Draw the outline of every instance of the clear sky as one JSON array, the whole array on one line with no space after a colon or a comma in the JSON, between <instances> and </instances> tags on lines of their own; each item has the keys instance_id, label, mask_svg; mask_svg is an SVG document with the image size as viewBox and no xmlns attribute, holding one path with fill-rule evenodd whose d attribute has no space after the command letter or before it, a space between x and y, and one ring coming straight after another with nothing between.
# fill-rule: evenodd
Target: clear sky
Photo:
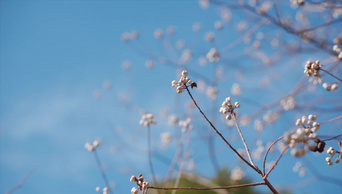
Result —
<instances>
[{"instance_id":1,"label":"clear sky","mask_svg":"<svg viewBox=\"0 0 342 194\"><path fill-rule=\"evenodd\" d=\"M172 159L176 147L175 143L166 149L160 148L159 133L174 130L167 126L167 120L160 113L167 109L170 114L186 115L188 111L184 108L189 99L185 94L179 97L171 86L171 81L176 78L175 68L157 63L151 70L145 68L146 54L140 54L153 52L171 57L173 52L164 48L153 38L153 32L159 28L165 30L169 26L176 26L176 36L170 39L170 44L175 44L177 40L184 40L187 48L194 48L193 56L205 55L213 45L203 41L205 32L214 30L214 22L221 19L216 5L203 11L196 0L159 1L155 0L145 1L73 0L69 1L15 0L0 0L0 193L4 193L14 186L30 171L35 170L16 193L95 193L95 186L105 187L94 158L84 147L85 142L100 138L104 143L99 149L99 156L106 169L106 174L115 187L114 193L128 193L134 185L128 181L132 174L144 173L149 178L146 152L138 150L146 150L146 129L139 125L140 115L138 110L142 109L156 114L158 125L152 126L153 146L164 158L154 158L157 174L164 177L168 166L164 162ZM251 89L244 97L265 104L289 92L303 75L302 67L297 71L291 71L295 65L272 67L257 74L250 73L242 74L227 70L228 77L222 80L217 105L228 95L232 84L238 81L246 90ZM304 179L291 170L297 161L305 163L305 159L295 159L288 153L284 158L282 166L270 177L270 181L285 187L304 180L312 181L310 171ZM191 146L194 157L198 159L195 172L209 177L215 175L205 148L201 148L204 129L193 133L194 140ZM328 166L324 160L325 156L311 154L308 158L322 174L341 179L342 170L341 165ZM294 128L294 119L303 112L287 113L285 117L292 123L281 122L269 128L270 132L265 134L266 142ZM229 53L225 55L232 65L232 69L247 69L249 60L243 57L243 45L239 44ZM342 188L322 181L315 181L308 187L296 187L297 193L336 192ZM243 82L243 78L252 77L259 81L266 76L275 77L273 82L278 84L264 90L270 94L265 97L253 90L255 83ZM282 56L288 63L300 65L309 58L324 60L328 54L320 53L313 57L306 53L292 59ZM237 39L241 34L225 30L216 35L223 40L217 46L222 48ZM220 167L241 165L229 150L219 155ZM139 32L138 44L121 42L121 34L135 30ZM213 77L215 71L210 67L200 67L194 65L189 67L208 77ZM228 29L234 29L239 22L246 19L243 14L233 15ZM342 92L338 90L335 97L321 91L316 96L328 98L340 103ZM281 35L284 42L289 42L295 39L282 31L274 31L274 37ZM137 109L123 105L118 99L122 94L126 96ZM203 31L195 36L191 26L196 22L203 24ZM130 60L132 64L131 70L124 71L121 63L126 60ZM329 120L342 111L322 115L322 121ZM331 124L333 134L341 130L340 123ZM112 88L107 91L101 85L107 80L112 83ZM201 96L199 102L203 104L212 103L202 94L195 94ZM259 106L249 109L239 110L245 114L251 114ZM217 150L225 146L217 138ZM102 94L100 99L93 98L97 91ZM254 180L259 181L260 177L247 173ZM248 26L252 28L260 20L248 18L256 22ZM252 143L256 138L252 136L246 138ZM292 9L283 11L291 16ZM265 47L267 53L273 52L270 48ZM264 32L272 31L272 27L266 28ZM281 71L292 72L285 76ZM195 128L206 124L202 121ZM234 134L228 130L225 135ZM288 1L282 1L284 5L288 5ZM211 112L210 106L204 110ZM253 122L248 129L253 130ZM201 116L196 113L194 118ZM226 125L218 122L221 127ZM308 114L307 108L303 114ZM114 153L113 149L120 150Z\"/></svg>"}]
</instances>

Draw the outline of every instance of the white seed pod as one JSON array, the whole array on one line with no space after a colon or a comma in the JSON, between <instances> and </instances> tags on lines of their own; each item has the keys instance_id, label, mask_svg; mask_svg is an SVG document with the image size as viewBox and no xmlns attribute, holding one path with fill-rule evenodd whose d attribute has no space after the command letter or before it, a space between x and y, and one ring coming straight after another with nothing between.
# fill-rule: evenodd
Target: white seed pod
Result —
<instances>
[{"instance_id":1,"label":"white seed pod","mask_svg":"<svg viewBox=\"0 0 342 194\"><path fill-rule=\"evenodd\" d=\"M334 90L338 89L338 86L335 82L333 85L332 83L331 90L332 91L336 91Z\"/></svg>"},{"instance_id":2,"label":"white seed pod","mask_svg":"<svg viewBox=\"0 0 342 194\"><path fill-rule=\"evenodd\" d=\"M317 118L316 115L314 115L310 114L308 117L308 119L312 121L316 121Z\"/></svg>"},{"instance_id":3,"label":"white seed pod","mask_svg":"<svg viewBox=\"0 0 342 194\"><path fill-rule=\"evenodd\" d=\"M236 108L240 108L240 106L239 102L235 102L234 105Z\"/></svg>"},{"instance_id":4,"label":"white seed pod","mask_svg":"<svg viewBox=\"0 0 342 194\"><path fill-rule=\"evenodd\" d=\"M188 75L188 72L185 70L182 71L182 76L185 77L189 76Z\"/></svg>"},{"instance_id":5,"label":"white seed pod","mask_svg":"<svg viewBox=\"0 0 342 194\"><path fill-rule=\"evenodd\" d=\"M222 105L220 106L225 107L229 106L228 105L228 102L227 101L223 101Z\"/></svg>"},{"instance_id":6,"label":"white seed pod","mask_svg":"<svg viewBox=\"0 0 342 194\"><path fill-rule=\"evenodd\" d=\"M325 83L322 84L324 85L322 85L324 89L328 90L329 92L331 90L331 86L329 84Z\"/></svg>"},{"instance_id":7,"label":"white seed pod","mask_svg":"<svg viewBox=\"0 0 342 194\"><path fill-rule=\"evenodd\" d=\"M227 120L231 120L232 118L232 116L231 115L227 115L226 118Z\"/></svg>"},{"instance_id":8,"label":"white seed pod","mask_svg":"<svg viewBox=\"0 0 342 194\"><path fill-rule=\"evenodd\" d=\"M326 162L331 162L332 160L332 158L330 157L326 157L325 161L326 159Z\"/></svg>"},{"instance_id":9,"label":"white seed pod","mask_svg":"<svg viewBox=\"0 0 342 194\"><path fill-rule=\"evenodd\" d=\"M340 162L340 158L336 158L335 161L336 164Z\"/></svg>"},{"instance_id":10,"label":"white seed pod","mask_svg":"<svg viewBox=\"0 0 342 194\"><path fill-rule=\"evenodd\" d=\"M228 97L224 100L227 101L229 103L231 103L231 97Z\"/></svg>"},{"instance_id":11,"label":"white seed pod","mask_svg":"<svg viewBox=\"0 0 342 194\"><path fill-rule=\"evenodd\" d=\"M307 123L307 117L306 116L302 116L302 123Z\"/></svg>"},{"instance_id":12,"label":"white seed pod","mask_svg":"<svg viewBox=\"0 0 342 194\"><path fill-rule=\"evenodd\" d=\"M287 134L284 134L284 139L285 143L290 144L291 140L291 135L289 133L285 133Z\"/></svg>"},{"instance_id":13,"label":"white seed pod","mask_svg":"<svg viewBox=\"0 0 342 194\"><path fill-rule=\"evenodd\" d=\"M302 124L302 123L301 119L297 119L296 124L296 126L301 126Z\"/></svg>"},{"instance_id":14,"label":"white seed pod","mask_svg":"<svg viewBox=\"0 0 342 194\"><path fill-rule=\"evenodd\" d=\"M173 80L172 83L172 87L177 87L178 83L177 81Z\"/></svg>"}]
</instances>

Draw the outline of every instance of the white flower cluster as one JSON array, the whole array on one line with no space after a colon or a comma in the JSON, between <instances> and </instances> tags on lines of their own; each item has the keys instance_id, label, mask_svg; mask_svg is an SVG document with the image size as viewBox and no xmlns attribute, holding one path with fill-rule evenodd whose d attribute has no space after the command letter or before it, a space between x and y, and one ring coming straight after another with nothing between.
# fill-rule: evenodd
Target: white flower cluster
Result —
<instances>
[{"instance_id":1,"label":"white flower cluster","mask_svg":"<svg viewBox=\"0 0 342 194\"><path fill-rule=\"evenodd\" d=\"M326 157L326 161L328 165L333 165L332 159L335 154L338 153L338 155L336 159L335 158L335 163L339 163L340 162L340 158L342 158L342 155L340 155L341 153L336 151L333 147L329 147L329 150L328 148L327 152L330 156L331 157Z\"/></svg>"},{"instance_id":2,"label":"white flower cluster","mask_svg":"<svg viewBox=\"0 0 342 194\"><path fill-rule=\"evenodd\" d=\"M296 162L296 163L293 168L294 173L295 172L298 172L300 177L304 177L306 173L306 169L301 162Z\"/></svg>"},{"instance_id":3,"label":"white flower cluster","mask_svg":"<svg viewBox=\"0 0 342 194\"><path fill-rule=\"evenodd\" d=\"M184 133L188 131L191 131L193 129L193 125L190 123L192 122L191 118L187 118L187 119L183 121L181 119L179 122L179 126L180 126L184 127L182 128L182 132Z\"/></svg>"},{"instance_id":4,"label":"white flower cluster","mask_svg":"<svg viewBox=\"0 0 342 194\"><path fill-rule=\"evenodd\" d=\"M334 43L335 43L333 47L333 51L337 52L338 54L338 59L342 60L342 48L339 46L342 46L342 36L339 36L334 39Z\"/></svg>"},{"instance_id":5,"label":"white flower cluster","mask_svg":"<svg viewBox=\"0 0 342 194\"><path fill-rule=\"evenodd\" d=\"M233 110L236 108L240 108L240 106L239 102L235 102L233 106L231 103L231 97L227 97L222 103L221 107L220 107L219 111L221 114L225 114L229 113L226 117L227 120L231 120L232 118L231 113L232 115Z\"/></svg>"},{"instance_id":6,"label":"white flower cluster","mask_svg":"<svg viewBox=\"0 0 342 194\"><path fill-rule=\"evenodd\" d=\"M138 31L134 30L133 31L129 33L130 32L124 32L121 36L121 40L124 42L128 42L130 40L134 40L138 38L139 36L139 35Z\"/></svg>"},{"instance_id":7,"label":"white flower cluster","mask_svg":"<svg viewBox=\"0 0 342 194\"><path fill-rule=\"evenodd\" d=\"M151 124L156 124L156 122L154 118L153 114L147 113L149 114L143 114L142 117L140 121L140 125L147 126L149 126Z\"/></svg>"},{"instance_id":8,"label":"white flower cluster","mask_svg":"<svg viewBox=\"0 0 342 194\"><path fill-rule=\"evenodd\" d=\"M103 190L103 194L108 194L109 192L109 191L108 187L104 187ZM99 187L97 187L95 188L96 192L100 192L99 193L101 192L101 188Z\"/></svg>"},{"instance_id":9,"label":"white flower cluster","mask_svg":"<svg viewBox=\"0 0 342 194\"><path fill-rule=\"evenodd\" d=\"M187 64L192 58L192 54L191 50L187 49L185 49L182 54L180 60L182 64Z\"/></svg>"},{"instance_id":10,"label":"white flower cluster","mask_svg":"<svg viewBox=\"0 0 342 194\"><path fill-rule=\"evenodd\" d=\"M265 147L263 144L264 143L260 140L257 140L256 144L257 146L257 148L252 151L253 158L258 161L261 159L262 155L264 152L266 148Z\"/></svg>"},{"instance_id":11,"label":"white flower cluster","mask_svg":"<svg viewBox=\"0 0 342 194\"><path fill-rule=\"evenodd\" d=\"M171 126L176 126L178 123L178 117L175 115L170 115L168 118L168 124Z\"/></svg>"},{"instance_id":12,"label":"white flower cluster","mask_svg":"<svg viewBox=\"0 0 342 194\"><path fill-rule=\"evenodd\" d=\"M307 64L306 62L304 73L310 77L313 75L316 77L320 77L319 70L320 70L322 66L320 65L320 61L318 60L314 61L316 62L311 61L307 61Z\"/></svg>"},{"instance_id":13,"label":"white flower cluster","mask_svg":"<svg viewBox=\"0 0 342 194\"><path fill-rule=\"evenodd\" d=\"M320 129L320 125L318 122L314 122L318 118L314 115L309 115L308 117L304 116L303 115L301 119L297 119L296 124L296 126L301 126L303 127L296 129L296 133L292 134L292 135L288 133L284 135L284 141L292 148L291 153L292 155L296 157L300 157L304 155L307 149L313 151L317 149L315 145L310 143L309 142L310 138L312 140L317 140L317 135L318 134L314 133ZM302 144L302 146L297 147L298 142ZM307 126L304 125L307 124Z\"/></svg>"},{"instance_id":14,"label":"white flower cluster","mask_svg":"<svg viewBox=\"0 0 342 194\"><path fill-rule=\"evenodd\" d=\"M294 109L296 104L295 98L291 96L290 96L286 98L281 100L280 103L284 110L286 111Z\"/></svg>"},{"instance_id":15,"label":"white flower cluster","mask_svg":"<svg viewBox=\"0 0 342 194\"><path fill-rule=\"evenodd\" d=\"M105 187L103 189L103 194L108 194L109 192L109 188ZM96 187L95 191L96 189L96 192L101 192L101 188L100 187Z\"/></svg>"},{"instance_id":16,"label":"white flower cluster","mask_svg":"<svg viewBox=\"0 0 342 194\"><path fill-rule=\"evenodd\" d=\"M90 151L90 152L95 150L99 145L100 147L101 141L100 140L97 140L93 141L93 143L88 142L85 144L85 148L89 151Z\"/></svg>"},{"instance_id":17,"label":"white flower cluster","mask_svg":"<svg viewBox=\"0 0 342 194\"><path fill-rule=\"evenodd\" d=\"M211 48L209 52L208 52L206 56L209 61L212 62L218 62L220 59L220 55L216 48Z\"/></svg>"},{"instance_id":18,"label":"white flower cluster","mask_svg":"<svg viewBox=\"0 0 342 194\"><path fill-rule=\"evenodd\" d=\"M216 35L212 32L208 32L204 35L206 36L204 37L207 42L212 42L214 40L215 36Z\"/></svg>"},{"instance_id":19,"label":"white flower cluster","mask_svg":"<svg viewBox=\"0 0 342 194\"><path fill-rule=\"evenodd\" d=\"M237 95L241 94L242 90L239 84L238 83L234 83L232 86L231 91L232 95Z\"/></svg>"},{"instance_id":20,"label":"white flower cluster","mask_svg":"<svg viewBox=\"0 0 342 194\"><path fill-rule=\"evenodd\" d=\"M275 112L275 113L271 111L269 111L264 115L263 116L263 120L268 123L270 124L274 123L277 118L278 120L279 114L280 113Z\"/></svg>"},{"instance_id":21,"label":"white flower cluster","mask_svg":"<svg viewBox=\"0 0 342 194\"><path fill-rule=\"evenodd\" d=\"M245 174L243 170L244 169L239 168L241 167L237 167L233 169L231 173L231 180L236 181L238 181L244 178Z\"/></svg>"},{"instance_id":22,"label":"white flower cluster","mask_svg":"<svg viewBox=\"0 0 342 194\"><path fill-rule=\"evenodd\" d=\"M141 173L138 177L138 178L133 175L131 176L130 181L131 182L136 182L136 184L137 184L139 188L134 187L131 189L131 193L134 194L138 194L139 189L141 192L142 190L147 191L149 187L149 184L143 177Z\"/></svg>"},{"instance_id":23,"label":"white flower cluster","mask_svg":"<svg viewBox=\"0 0 342 194\"><path fill-rule=\"evenodd\" d=\"M213 86L208 86L210 87L207 87L206 93L207 97L213 100L215 100L217 97L217 88Z\"/></svg>"},{"instance_id":24,"label":"white flower cluster","mask_svg":"<svg viewBox=\"0 0 342 194\"><path fill-rule=\"evenodd\" d=\"M154 32L154 37L157 39L159 39L163 38L163 30L161 29L156 29Z\"/></svg>"},{"instance_id":25,"label":"white flower cluster","mask_svg":"<svg viewBox=\"0 0 342 194\"><path fill-rule=\"evenodd\" d=\"M327 83L323 83L323 85L322 85L324 89L326 89L328 91L336 91L334 90L338 89L338 85L335 83L331 85Z\"/></svg>"},{"instance_id":26,"label":"white flower cluster","mask_svg":"<svg viewBox=\"0 0 342 194\"><path fill-rule=\"evenodd\" d=\"M191 85L195 83L191 80L191 79L186 76L188 76L188 72L185 70L183 70L181 74L182 75L179 81L178 82L174 80L172 82L172 87L177 87L176 89L177 93L182 93L185 88L187 87L186 85L187 83Z\"/></svg>"},{"instance_id":27,"label":"white flower cluster","mask_svg":"<svg viewBox=\"0 0 342 194\"><path fill-rule=\"evenodd\" d=\"M172 136L171 133L165 132L167 133L162 133L160 134L161 140L163 146L166 147L170 144L172 140Z\"/></svg>"}]
</instances>

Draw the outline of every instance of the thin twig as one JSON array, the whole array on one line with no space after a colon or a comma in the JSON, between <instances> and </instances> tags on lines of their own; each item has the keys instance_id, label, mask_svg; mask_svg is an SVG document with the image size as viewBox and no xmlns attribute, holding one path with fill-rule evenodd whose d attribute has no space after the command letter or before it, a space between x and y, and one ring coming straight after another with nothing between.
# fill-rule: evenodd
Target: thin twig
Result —
<instances>
[{"instance_id":1,"label":"thin twig","mask_svg":"<svg viewBox=\"0 0 342 194\"><path fill-rule=\"evenodd\" d=\"M328 139L322 140L320 141L327 141L332 140L338 137L342 136L342 134L340 134L338 135Z\"/></svg>"},{"instance_id":2,"label":"thin twig","mask_svg":"<svg viewBox=\"0 0 342 194\"><path fill-rule=\"evenodd\" d=\"M150 126L146 127L148 128L148 132L147 136L148 140L147 139L148 143L148 155L149 167L151 172L153 183L154 184L156 185L157 183L155 176L155 174L153 168L152 161L151 146L151 137L149 136L151 136L150 132L151 134L150 130L151 132Z\"/></svg>"},{"instance_id":3,"label":"thin twig","mask_svg":"<svg viewBox=\"0 0 342 194\"><path fill-rule=\"evenodd\" d=\"M335 78L341 82L342 82L342 79L341 79L336 76L332 74L328 71L325 70L321 68L320 70L324 71L326 73Z\"/></svg>"},{"instance_id":4,"label":"thin twig","mask_svg":"<svg viewBox=\"0 0 342 194\"><path fill-rule=\"evenodd\" d=\"M232 113L234 121L239 133L241 138L244 145L249 159L252 165L256 167L254 168L258 168L254 163L251 157L251 155L249 149L242 133L236 119L236 113L234 112Z\"/></svg>"},{"instance_id":5,"label":"thin twig","mask_svg":"<svg viewBox=\"0 0 342 194\"><path fill-rule=\"evenodd\" d=\"M330 120L324 122L320 122L320 124L323 124L331 122L342 118L342 115L339 116Z\"/></svg>"},{"instance_id":6,"label":"thin twig","mask_svg":"<svg viewBox=\"0 0 342 194\"><path fill-rule=\"evenodd\" d=\"M195 105L206 120L215 131L221 138L229 147L234 152L238 155L238 157L242 160L249 166L253 169L260 174L261 174L261 171L251 164L236 151L231 145L223 136L216 128L206 116L202 111L193 97L187 86L186 85L186 89L188 93Z\"/></svg>"},{"instance_id":7,"label":"thin twig","mask_svg":"<svg viewBox=\"0 0 342 194\"><path fill-rule=\"evenodd\" d=\"M257 183L244 184L238 185L229 186L215 187L205 187L201 188L191 187L181 187L173 188L159 187L151 186L147 187L150 189L165 190L213 190L224 189L228 189L239 188L253 186L264 185L267 183L263 182L259 182Z\"/></svg>"},{"instance_id":8,"label":"thin twig","mask_svg":"<svg viewBox=\"0 0 342 194\"><path fill-rule=\"evenodd\" d=\"M38 167L36 167L33 169L24 176L20 181L20 182L13 187L4 194L10 194L21 187L26 180L36 171Z\"/></svg>"},{"instance_id":9,"label":"thin twig","mask_svg":"<svg viewBox=\"0 0 342 194\"><path fill-rule=\"evenodd\" d=\"M280 137L271 144L265 154L263 162L263 175L265 175L265 166L267 157L269 152L274 145L286 135L284 135ZM292 134L296 132L297 131L294 131L289 134Z\"/></svg>"},{"instance_id":10,"label":"thin twig","mask_svg":"<svg viewBox=\"0 0 342 194\"><path fill-rule=\"evenodd\" d=\"M94 153L94 157L95 157L98 168L100 169L101 175L106 185L109 190L110 193L113 193L108 180L106 176L103 168L99 159L98 155L96 151L96 149L92 152Z\"/></svg>"},{"instance_id":11,"label":"thin twig","mask_svg":"<svg viewBox=\"0 0 342 194\"><path fill-rule=\"evenodd\" d=\"M289 148L289 146L287 146L282 152L274 164L264 177L265 178L269 177L268 176L275 167L283 155Z\"/></svg>"}]
</instances>

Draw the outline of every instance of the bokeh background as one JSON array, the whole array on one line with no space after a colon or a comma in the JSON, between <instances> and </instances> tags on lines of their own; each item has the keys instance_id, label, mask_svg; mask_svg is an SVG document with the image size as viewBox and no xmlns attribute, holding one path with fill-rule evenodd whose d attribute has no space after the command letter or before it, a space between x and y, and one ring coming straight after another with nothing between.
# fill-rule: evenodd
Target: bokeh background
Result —
<instances>
[{"instance_id":1,"label":"bokeh background","mask_svg":"<svg viewBox=\"0 0 342 194\"><path fill-rule=\"evenodd\" d=\"M142 111L153 113L157 121L156 125L151 126L154 167L159 180L165 179L168 168L177 148L177 139L174 135L170 146L163 147L159 135L164 132L181 135L181 127L169 127L168 120L169 115L176 115L183 121L191 114L194 126L188 151L190 156L186 162L193 161L196 167L184 170L210 179L215 176L217 167L232 169L238 166L245 170L246 177L255 182L261 181L260 177L241 163L219 138L212 139L215 153L210 153L208 139L212 131L196 109L189 108L190 99L185 93L177 95L170 82L177 78L181 69L188 69L191 77L194 81L216 86L218 90L217 97L213 100L198 88L192 91L202 108L213 120L228 139L238 148L243 148L235 128L228 125L218 111L221 103L228 95L242 105L237 115L251 115L263 107L288 95L301 79L305 79L302 83L309 83L303 72L306 59L326 61L335 64L334 73L341 76L341 63L331 60L332 55L300 40L276 26L268 24L259 17L242 10L214 5L208 7L194 0L180 1L101 1L81 0L61 1L14 1L0 0L0 191L4 194L21 181L28 173L33 172L14 193L95 193L95 186L105 187L93 155L84 148L86 142L100 139L103 143L97 150L114 193L129 193L134 184L129 181L130 176L142 173L152 183L147 157L146 127L139 125ZM242 129L252 150L258 148L257 140L262 140L264 146L286 132L295 129L295 120L303 115L316 114L319 121L326 121L340 115L342 97L340 89L333 93L326 91L319 85L308 84L302 89L304 94L296 96L296 108L282 113L277 123L265 124L262 132L254 130L254 119L261 120L268 110L276 112L280 106L270 108L252 118ZM285 189L294 193L341 193L341 164L327 165L325 161L327 154L307 153L304 158L294 158L288 151L268 179L278 188ZM199 64L198 59L214 47L222 49L239 39L243 35L247 35L231 48L221 53L222 61L215 63ZM283 0L277 3L281 16L290 20L299 17L297 12L309 12L304 9L291 7L291 1ZM325 124L321 134L330 137L341 133L341 121ZM327 18L318 12L310 12L309 27L323 23ZM332 40L342 29L340 22L329 27L328 39ZM138 40L122 42L122 33L139 32ZM186 48L192 51L192 59L183 64L179 61ZM292 169L298 161L307 169L304 177ZM164 30L164 38L157 41L153 34L157 28ZM206 32L215 32L215 43L205 41ZM241 94L232 95L232 86L235 82L241 87ZM222 30L215 30L214 21L221 21L225 24ZM175 35L168 35L166 29L173 25L176 30ZM153 60L154 68L146 68L145 60ZM254 188L260 193L269 192L265 186ZM270 161L276 159L280 152L273 152ZM261 45L261 50L254 46L256 39ZM200 24L201 28L197 33L192 29ZM331 141L331 146L337 148L337 141ZM297 47L302 47L301 51L291 51ZM326 77L330 83L334 78ZM215 156L217 164L210 158ZM254 28L249 35L245 32ZM255 27L264 22L262 27Z\"/></svg>"}]
</instances>

